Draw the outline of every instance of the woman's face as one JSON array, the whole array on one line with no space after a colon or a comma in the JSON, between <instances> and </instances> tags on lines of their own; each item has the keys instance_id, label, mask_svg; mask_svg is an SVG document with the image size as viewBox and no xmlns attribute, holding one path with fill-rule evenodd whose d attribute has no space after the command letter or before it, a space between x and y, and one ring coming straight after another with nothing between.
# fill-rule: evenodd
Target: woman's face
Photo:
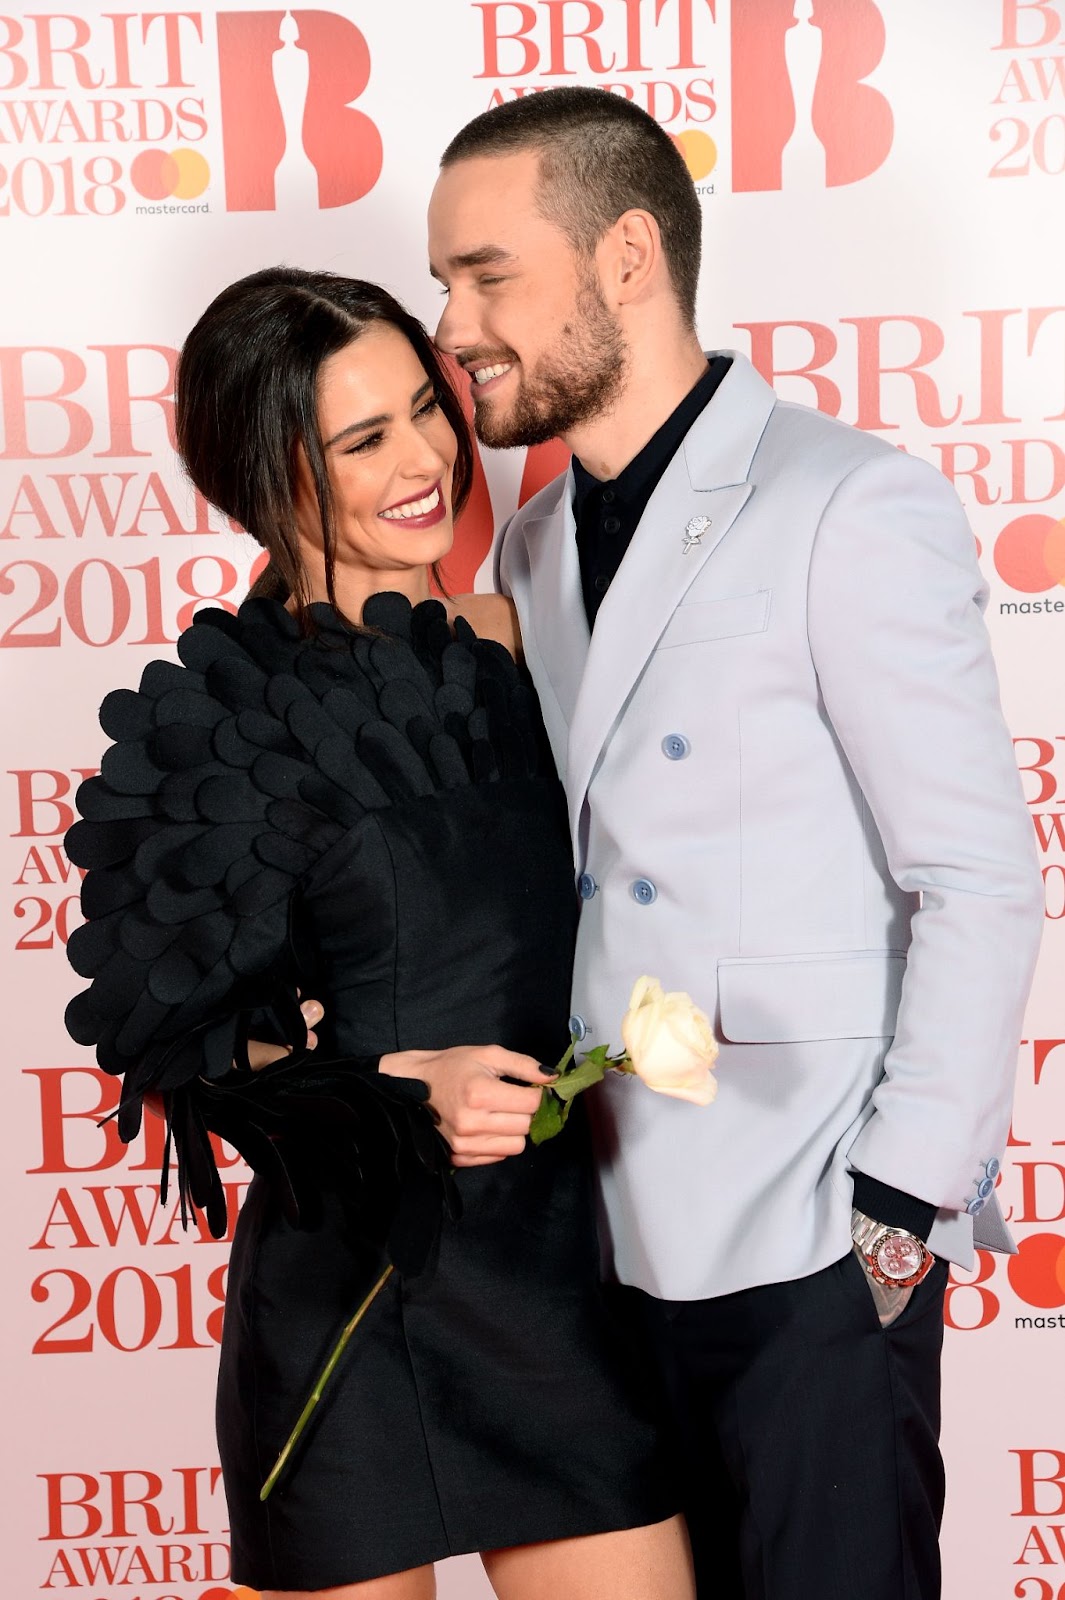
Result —
<instances>
[{"instance_id":1,"label":"woman's face","mask_svg":"<svg viewBox=\"0 0 1065 1600\"><path fill-rule=\"evenodd\" d=\"M440 408L432 382L406 336L388 324L372 326L323 364L319 378L318 418L334 500L336 528L335 579L338 602L350 617L373 592L393 588L417 600L428 594L428 566L448 553L453 542L452 476L457 450L455 435ZM303 558L315 600L326 598L320 519L309 470L301 451L296 506Z\"/></svg>"}]
</instances>

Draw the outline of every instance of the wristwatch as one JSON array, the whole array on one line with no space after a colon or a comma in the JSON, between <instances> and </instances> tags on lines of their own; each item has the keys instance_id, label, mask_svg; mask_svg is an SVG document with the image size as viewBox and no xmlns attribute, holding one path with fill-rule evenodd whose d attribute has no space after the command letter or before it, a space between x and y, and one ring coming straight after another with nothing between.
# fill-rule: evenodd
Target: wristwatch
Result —
<instances>
[{"instance_id":1,"label":"wristwatch","mask_svg":"<svg viewBox=\"0 0 1065 1600\"><path fill-rule=\"evenodd\" d=\"M935 1258L921 1239L912 1233L877 1222L858 1210L852 1209L851 1236L870 1276L876 1283L889 1287L910 1288L920 1283L934 1265Z\"/></svg>"}]
</instances>

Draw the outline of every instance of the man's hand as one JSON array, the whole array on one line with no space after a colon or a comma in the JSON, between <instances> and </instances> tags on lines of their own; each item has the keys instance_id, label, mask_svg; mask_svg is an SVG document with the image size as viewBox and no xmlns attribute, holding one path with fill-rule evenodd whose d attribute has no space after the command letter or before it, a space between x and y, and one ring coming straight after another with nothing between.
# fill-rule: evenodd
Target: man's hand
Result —
<instances>
[{"instance_id":1,"label":"man's hand","mask_svg":"<svg viewBox=\"0 0 1065 1600\"><path fill-rule=\"evenodd\" d=\"M868 1270L860 1249L855 1243L852 1248L863 1269L863 1275L870 1290L878 1317L882 1328L887 1328L898 1318L906 1307L913 1293L912 1287L882 1285L873 1278Z\"/></svg>"},{"instance_id":2,"label":"man's hand","mask_svg":"<svg viewBox=\"0 0 1065 1600\"><path fill-rule=\"evenodd\" d=\"M545 1070L532 1058L493 1045L456 1047L439 1051L417 1050L394 1053L381 1057L380 1070L391 1075L421 1079L430 1086L430 1105L439 1118L440 1130L451 1149L455 1168L490 1164L522 1152L532 1118L540 1103L543 1086L554 1081L555 1075ZM524 1080L521 1084L503 1082L504 1077Z\"/></svg>"}]
</instances>

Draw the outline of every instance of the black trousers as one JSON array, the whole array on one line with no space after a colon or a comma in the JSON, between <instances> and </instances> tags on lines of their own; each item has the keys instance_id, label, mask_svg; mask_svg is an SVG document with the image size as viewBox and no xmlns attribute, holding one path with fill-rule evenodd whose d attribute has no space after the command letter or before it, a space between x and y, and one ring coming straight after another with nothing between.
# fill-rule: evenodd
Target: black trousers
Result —
<instances>
[{"instance_id":1,"label":"black trousers","mask_svg":"<svg viewBox=\"0 0 1065 1600\"><path fill-rule=\"evenodd\" d=\"M686 1487L686 1509L694 1552L699 1600L936 1600L940 1593L939 1531L945 1486L938 1442L940 1415L939 1383L947 1264L938 1261L894 1324L882 1330L860 1262L852 1253L810 1277L696 1302L663 1302L632 1288L615 1289L619 1306L650 1336Z\"/></svg>"}]
</instances>

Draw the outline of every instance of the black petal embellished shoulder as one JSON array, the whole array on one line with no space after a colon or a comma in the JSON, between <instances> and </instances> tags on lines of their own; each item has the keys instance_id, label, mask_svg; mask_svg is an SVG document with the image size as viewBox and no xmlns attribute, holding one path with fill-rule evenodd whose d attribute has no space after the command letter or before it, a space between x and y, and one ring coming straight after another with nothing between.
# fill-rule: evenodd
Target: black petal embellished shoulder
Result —
<instances>
[{"instance_id":1,"label":"black petal embellished shoulder","mask_svg":"<svg viewBox=\"0 0 1065 1600\"><path fill-rule=\"evenodd\" d=\"M134 1137L146 1093L164 1094L182 1204L202 1206L215 1233L225 1232L225 1205L208 1135L222 1134L257 1170L233 1244L219 1386L218 1431L232 1522L235 1580L260 1588L315 1589L356 1582L456 1553L636 1525L669 1516L676 1503L660 1477L655 1440L600 1299L585 1135L577 1117L563 1138L495 1165L453 1172L421 1084L376 1072L379 1056L392 1051L494 1043L551 1062L564 1049L576 907L564 805L530 684L505 649L448 620L442 605L384 593L368 601L359 630L317 605L306 635L276 601L201 613L177 645L181 663L151 662L138 689L107 696L100 719L113 742L96 777L82 786L67 852L83 868L86 923L69 940L70 962L91 984L68 1007L67 1026L123 1084L119 1132ZM257 1494L327 1352L388 1256L400 1270L361 1327L292 1465L264 1506ZM274 1039L292 1048L279 1066L250 1072L248 1039ZM324 1002L318 1050L306 1053L299 995Z\"/></svg>"}]
</instances>

